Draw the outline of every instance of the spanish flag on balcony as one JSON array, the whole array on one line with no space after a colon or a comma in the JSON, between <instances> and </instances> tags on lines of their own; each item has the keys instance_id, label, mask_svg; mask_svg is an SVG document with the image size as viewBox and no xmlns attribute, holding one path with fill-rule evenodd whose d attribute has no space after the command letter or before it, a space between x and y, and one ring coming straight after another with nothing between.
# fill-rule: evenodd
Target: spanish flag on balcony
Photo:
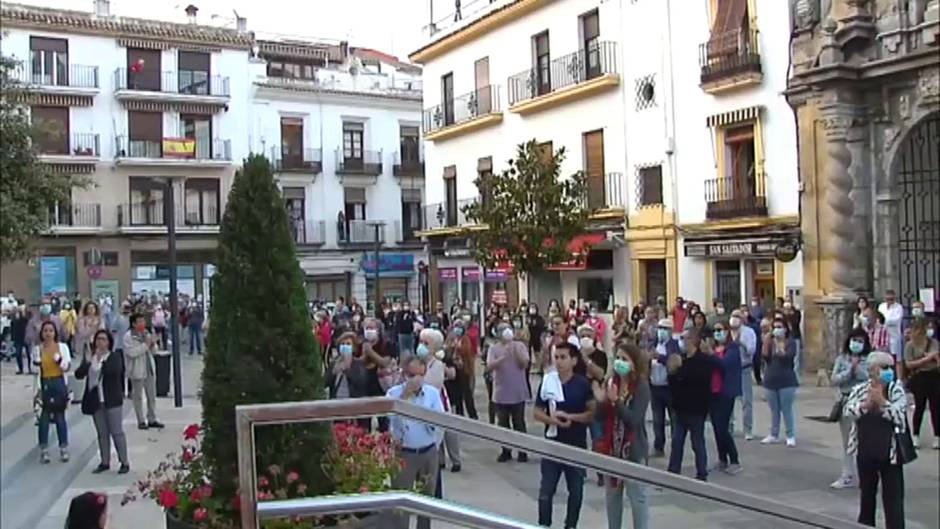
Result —
<instances>
[{"instance_id":1,"label":"spanish flag on balcony","mask_svg":"<svg viewBox=\"0 0 940 529\"><path fill-rule=\"evenodd\" d=\"M163 157L184 158L191 158L195 157L195 139L189 138L163 138Z\"/></svg>"}]
</instances>

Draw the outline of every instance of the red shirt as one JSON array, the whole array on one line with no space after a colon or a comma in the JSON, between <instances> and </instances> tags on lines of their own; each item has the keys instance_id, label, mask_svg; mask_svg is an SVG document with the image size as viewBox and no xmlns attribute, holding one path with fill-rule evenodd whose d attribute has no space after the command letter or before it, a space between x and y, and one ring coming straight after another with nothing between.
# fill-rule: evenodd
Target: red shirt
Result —
<instances>
[{"instance_id":1,"label":"red shirt","mask_svg":"<svg viewBox=\"0 0 940 529\"><path fill-rule=\"evenodd\" d=\"M872 351L876 351L889 352L889 338L888 329L880 325L877 325L867 331L871 345Z\"/></svg>"},{"instance_id":2,"label":"red shirt","mask_svg":"<svg viewBox=\"0 0 940 529\"><path fill-rule=\"evenodd\" d=\"M673 333L679 333L683 332L685 323L688 316L688 312L683 308L675 307L672 312L673 324Z\"/></svg>"},{"instance_id":3,"label":"red shirt","mask_svg":"<svg viewBox=\"0 0 940 529\"><path fill-rule=\"evenodd\" d=\"M721 393L723 378L722 370L718 369L715 369L712 374L711 389L712 394L717 394ZM720 345L715 347L713 355L720 359L724 359L726 347L722 345Z\"/></svg>"}]
</instances>

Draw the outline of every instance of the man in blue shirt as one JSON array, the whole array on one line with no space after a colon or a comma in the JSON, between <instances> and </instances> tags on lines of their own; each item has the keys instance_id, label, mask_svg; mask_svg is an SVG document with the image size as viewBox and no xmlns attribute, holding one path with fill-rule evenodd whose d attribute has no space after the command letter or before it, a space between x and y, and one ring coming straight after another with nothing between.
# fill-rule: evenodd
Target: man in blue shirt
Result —
<instances>
[{"instance_id":1,"label":"man in blue shirt","mask_svg":"<svg viewBox=\"0 0 940 529\"><path fill-rule=\"evenodd\" d=\"M591 386L586 377L573 373L577 359L577 349L567 341L554 346L553 357L557 375L548 373L538 391L534 411L534 419L545 424L546 437L579 448L587 449L587 426L592 422L596 404ZM539 525L551 527L552 503L560 477L564 474L568 493L567 510L564 528L571 529L577 527L583 496L583 486L586 473L585 469L564 464L543 457L541 464L541 479L538 497L538 511ZM559 388L550 388L550 377L555 377L554 384L560 385L561 393L558 400L552 398Z\"/></svg>"},{"instance_id":2,"label":"man in blue shirt","mask_svg":"<svg viewBox=\"0 0 940 529\"><path fill-rule=\"evenodd\" d=\"M437 485L439 457L438 448L443 436L443 430L422 422L394 415L390 416L390 429L392 437L400 444L399 452L405 465L392 481L393 489L412 490L419 479L423 482L425 495L433 496ZM442 398L437 388L424 382L427 366L423 358L413 355L405 366L406 381L389 389L386 396L407 401L437 412L444 413ZM394 518L394 527L404 529L409 526L409 515L396 514ZM420 517L417 524L417 529L430 529L430 519Z\"/></svg>"}]
</instances>

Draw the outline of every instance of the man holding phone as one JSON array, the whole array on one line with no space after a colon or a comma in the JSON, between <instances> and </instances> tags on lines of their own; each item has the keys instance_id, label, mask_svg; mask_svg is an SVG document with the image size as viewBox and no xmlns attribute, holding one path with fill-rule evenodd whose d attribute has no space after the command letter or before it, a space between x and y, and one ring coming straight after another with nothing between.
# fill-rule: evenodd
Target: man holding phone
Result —
<instances>
[{"instance_id":1,"label":"man holding phone","mask_svg":"<svg viewBox=\"0 0 940 529\"><path fill-rule=\"evenodd\" d=\"M422 481L425 495L434 496L437 485L439 459L438 450L444 431L432 425L392 414L390 418L390 430L393 438L400 443L400 456L404 463L402 470L393 478L392 489L412 490L416 482ZM387 397L401 399L436 412L444 413L443 403L439 389L423 382L427 367L425 360L419 356L412 356L405 366L405 382L392 387L387 392ZM409 528L409 518L407 514L395 514L394 527L401 529ZM419 517L417 525L417 529L430 529L430 519Z\"/></svg>"}]
</instances>

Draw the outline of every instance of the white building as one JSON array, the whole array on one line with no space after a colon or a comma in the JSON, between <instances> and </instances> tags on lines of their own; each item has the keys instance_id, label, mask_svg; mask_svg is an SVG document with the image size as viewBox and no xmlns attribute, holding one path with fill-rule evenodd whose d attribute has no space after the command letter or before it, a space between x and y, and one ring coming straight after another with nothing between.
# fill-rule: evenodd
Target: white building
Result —
<instances>
[{"instance_id":1,"label":"white building","mask_svg":"<svg viewBox=\"0 0 940 529\"><path fill-rule=\"evenodd\" d=\"M625 190L621 63L621 19L617 2L544 1L495 1L450 27L439 26L429 42L409 56L424 67L424 126L428 175L426 184L428 229L424 233L431 251L430 284L434 300L450 305L459 299L471 305L506 296L511 306L528 297L544 308L550 299L585 299L605 310L628 301L627 254L622 240ZM482 270L469 256L466 226L460 207L480 196L475 181L480 173L505 170L507 160L514 158L517 145L533 139L554 150L566 148L562 175L584 170L589 180L589 202L598 211L585 234L572 243L571 250L581 258L538 275L519 285L507 270Z\"/></svg>"},{"instance_id":2,"label":"white building","mask_svg":"<svg viewBox=\"0 0 940 529\"><path fill-rule=\"evenodd\" d=\"M59 171L89 176L92 186L74 190L70 201L51 212L53 231L38 244L34 258L2 267L3 285L32 300L51 291L79 292L85 295L108 292L120 297L135 289L168 290L165 199L169 180L175 200L173 216L177 225L180 291L203 294L208 285L219 223L236 165L248 151L248 137L240 132L249 121L249 61L252 39L240 20L239 29L224 29L198 24L196 9L188 11L189 22L173 23L111 15L107 0L98 0L96 13L43 8L4 3L0 11L3 28L3 55L23 61L18 76L27 89L32 121L45 123L53 133L39 142L43 160Z\"/></svg>"},{"instance_id":3,"label":"white building","mask_svg":"<svg viewBox=\"0 0 940 529\"><path fill-rule=\"evenodd\" d=\"M424 176L420 137L421 69L374 50L349 48L348 44L290 40L259 40L252 78L251 148L264 153L274 162L277 180L286 200L306 279L308 298L329 300L353 297L361 302L374 300L375 246L376 228L383 247L379 259L380 295L394 299L422 299L419 268L426 261L420 237Z\"/></svg>"},{"instance_id":4,"label":"white building","mask_svg":"<svg viewBox=\"0 0 940 529\"><path fill-rule=\"evenodd\" d=\"M669 301L679 294L709 305L714 297L734 306L760 294L769 303L777 296L800 295L802 280L801 256L788 263L774 259L776 249L799 239L799 187L794 116L783 95L789 67L789 3L775 0L718 0L687 2L669 1L623 3L623 48L636 51L625 62L627 160L632 178L628 238L634 263L633 298L652 300L663 294Z\"/></svg>"}]
</instances>

